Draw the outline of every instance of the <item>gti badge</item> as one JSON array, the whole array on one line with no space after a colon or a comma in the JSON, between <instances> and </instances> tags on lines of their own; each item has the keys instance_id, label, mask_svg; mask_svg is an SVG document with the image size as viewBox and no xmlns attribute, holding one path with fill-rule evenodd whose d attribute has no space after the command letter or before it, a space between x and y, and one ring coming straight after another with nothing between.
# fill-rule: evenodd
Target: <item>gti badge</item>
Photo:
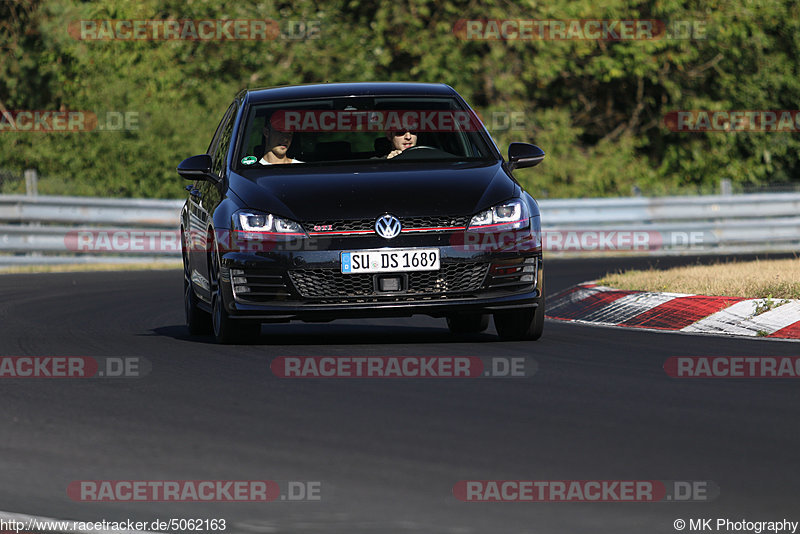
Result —
<instances>
[{"instance_id":1,"label":"gti badge","mask_svg":"<svg viewBox=\"0 0 800 534\"><path fill-rule=\"evenodd\" d=\"M386 214L377 219L375 226L375 230L378 235L387 239L391 239L399 235L401 229L401 225L398 219L392 215Z\"/></svg>"}]
</instances>

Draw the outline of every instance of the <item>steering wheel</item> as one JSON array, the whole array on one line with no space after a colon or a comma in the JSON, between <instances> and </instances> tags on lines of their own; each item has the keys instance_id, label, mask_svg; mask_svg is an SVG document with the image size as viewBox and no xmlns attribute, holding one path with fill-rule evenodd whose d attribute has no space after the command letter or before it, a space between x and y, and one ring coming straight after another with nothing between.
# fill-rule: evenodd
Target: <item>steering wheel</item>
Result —
<instances>
[{"instance_id":1,"label":"steering wheel","mask_svg":"<svg viewBox=\"0 0 800 534\"><path fill-rule=\"evenodd\" d=\"M402 153L404 153L420 149L429 150L439 150L436 148L431 146L423 145L415 145L404 150Z\"/></svg>"},{"instance_id":2,"label":"steering wheel","mask_svg":"<svg viewBox=\"0 0 800 534\"><path fill-rule=\"evenodd\" d=\"M406 149L401 152L393 158L396 159L402 157L409 153L416 151L434 151L439 152L440 150L435 147L423 145L416 145Z\"/></svg>"}]
</instances>

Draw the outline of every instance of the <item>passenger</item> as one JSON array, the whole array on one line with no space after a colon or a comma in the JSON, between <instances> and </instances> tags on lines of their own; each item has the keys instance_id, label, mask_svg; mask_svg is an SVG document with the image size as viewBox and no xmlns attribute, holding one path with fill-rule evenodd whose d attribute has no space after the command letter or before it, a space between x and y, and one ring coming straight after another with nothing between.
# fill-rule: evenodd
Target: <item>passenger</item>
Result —
<instances>
[{"instance_id":1,"label":"passenger","mask_svg":"<svg viewBox=\"0 0 800 534\"><path fill-rule=\"evenodd\" d=\"M293 138L293 131L285 132L274 129L271 125L268 119L263 129L263 133L266 141L265 146L267 151L259 162L262 165L302 163L302 161L290 158L287 154Z\"/></svg>"},{"instance_id":2,"label":"passenger","mask_svg":"<svg viewBox=\"0 0 800 534\"><path fill-rule=\"evenodd\" d=\"M385 158L390 159L398 155L407 149L416 145L417 141L417 134L408 130L403 131L387 132L386 135L392 145L393 150Z\"/></svg>"}]
</instances>

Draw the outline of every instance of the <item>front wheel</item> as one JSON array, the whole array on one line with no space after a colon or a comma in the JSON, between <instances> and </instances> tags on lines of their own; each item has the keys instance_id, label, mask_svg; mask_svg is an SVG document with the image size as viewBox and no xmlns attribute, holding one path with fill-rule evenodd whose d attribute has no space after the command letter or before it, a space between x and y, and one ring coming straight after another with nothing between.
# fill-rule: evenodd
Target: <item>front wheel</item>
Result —
<instances>
[{"instance_id":1,"label":"front wheel","mask_svg":"<svg viewBox=\"0 0 800 534\"><path fill-rule=\"evenodd\" d=\"M451 333L456 334L463 334L478 333L482 332L488 328L489 318L489 314L460 314L446 317L448 327Z\"/></svg>"},{"instance_id":2,"label":"front wheel","mask_svg":"<svg viewBox=\"0 0 800 534\"><path fill-rule=\"evenodd\" d=\"M539 305L535 308L526 308L517 310L494 313L494 319L495 327L501 340L508 341L531 340L537 340L542 337L543 332L545 312L545 298L543 294L539 300Z\"/></svg>"},{"instance_id":3,"label":"front wheel","mask_svg":"<svg viewBox=\"0 0 800 534\"><path fill-rule=\"evenodd\" d=\"M223 344L232 344L251 341L259 335L260 331L260 324L254 322L231 319L224 307L221 294L218 292L214 295L212 309L213 309L212 318L213 333L217 342Z\"/></svg>"},{"instance_id":4,"label":"front wheel","mask_svg":"<svg viewBox=\"0 0 800 534\"><path fill-rule=\"evenodd\" d=\"M251 321L232 319L225 308L219 275L219 265L216 258L216 254L212 254L211 272L211 279L214 289L212 300L212 312L211 317L213 335L218 343L225 344L233 344L239 342L247 342L257 338L260 333L260 323Z\"/></svg>"},{"instance_id":5,"label":"front wheel","mask_svg":"<svg viewBox=\"0 0 800 534\"><path fill-rule=\"evenodd\" d=\"M191 269L188 252L189 248L186 243L183 230L181 230L182 241L184 244L182 251L184 282L183 290L184 306L186 324L190 335L206 335L211 333L211 318L207 312L199 308L199 300L195 293L191 279Z\"/></svg>"},{"instance_id":6,"label":"front wheel","mask_svg":"<svg viewBox=\"0 0 800 534\"><path fill-rule=\"evenodd\" d=\"M199 308L198 304L198 300L190 281L184 279L184 304L186 324L190 335L208 335L211 331L211 318L207 312Z\"/></svg>"}]
</instances>

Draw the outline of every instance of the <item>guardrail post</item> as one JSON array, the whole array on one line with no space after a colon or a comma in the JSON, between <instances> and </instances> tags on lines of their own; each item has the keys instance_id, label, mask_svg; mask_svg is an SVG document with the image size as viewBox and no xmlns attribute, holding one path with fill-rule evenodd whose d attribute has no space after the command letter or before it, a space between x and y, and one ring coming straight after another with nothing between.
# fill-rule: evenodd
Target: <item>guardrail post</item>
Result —
<instances>
[{"instance_id":1,"label":"guardrail post","mask_svg":"<svg viewBox=\"0 0 800 534\"><path fill-rule=\"evenodd\" d=\"M24 171L24 175L26 186L26 194L29 196L38 196L38 173L36 169L27 169Z\"/></svg>"},{"instance_id":2,"label":"guardrail post","mask_svg":"<svg viewBox=\"0 0 800 534\"><path fill-rule=\"evenodd\" d=\"M24 171L24 175L26 186L26 194L29 196L38 196L38 171L35 169L27 169ZM38 251L31 251L26 255L33 258L38 258L42 256L42 252ZM33 227L37 227L41 226L41 222L29 222L27 226Z\"/></svg>"},{"instance_id":3,"label":"guardrail post","mask_svg":"<svg viewBox=\"0 0 800 534\"><path fill-rule=\"evenodd\" d=\"M732 195L732 183L731 179L727 178L723 178L720 182L720 194L724 196L728 196Z\"/></svg>"}]
</instances>

